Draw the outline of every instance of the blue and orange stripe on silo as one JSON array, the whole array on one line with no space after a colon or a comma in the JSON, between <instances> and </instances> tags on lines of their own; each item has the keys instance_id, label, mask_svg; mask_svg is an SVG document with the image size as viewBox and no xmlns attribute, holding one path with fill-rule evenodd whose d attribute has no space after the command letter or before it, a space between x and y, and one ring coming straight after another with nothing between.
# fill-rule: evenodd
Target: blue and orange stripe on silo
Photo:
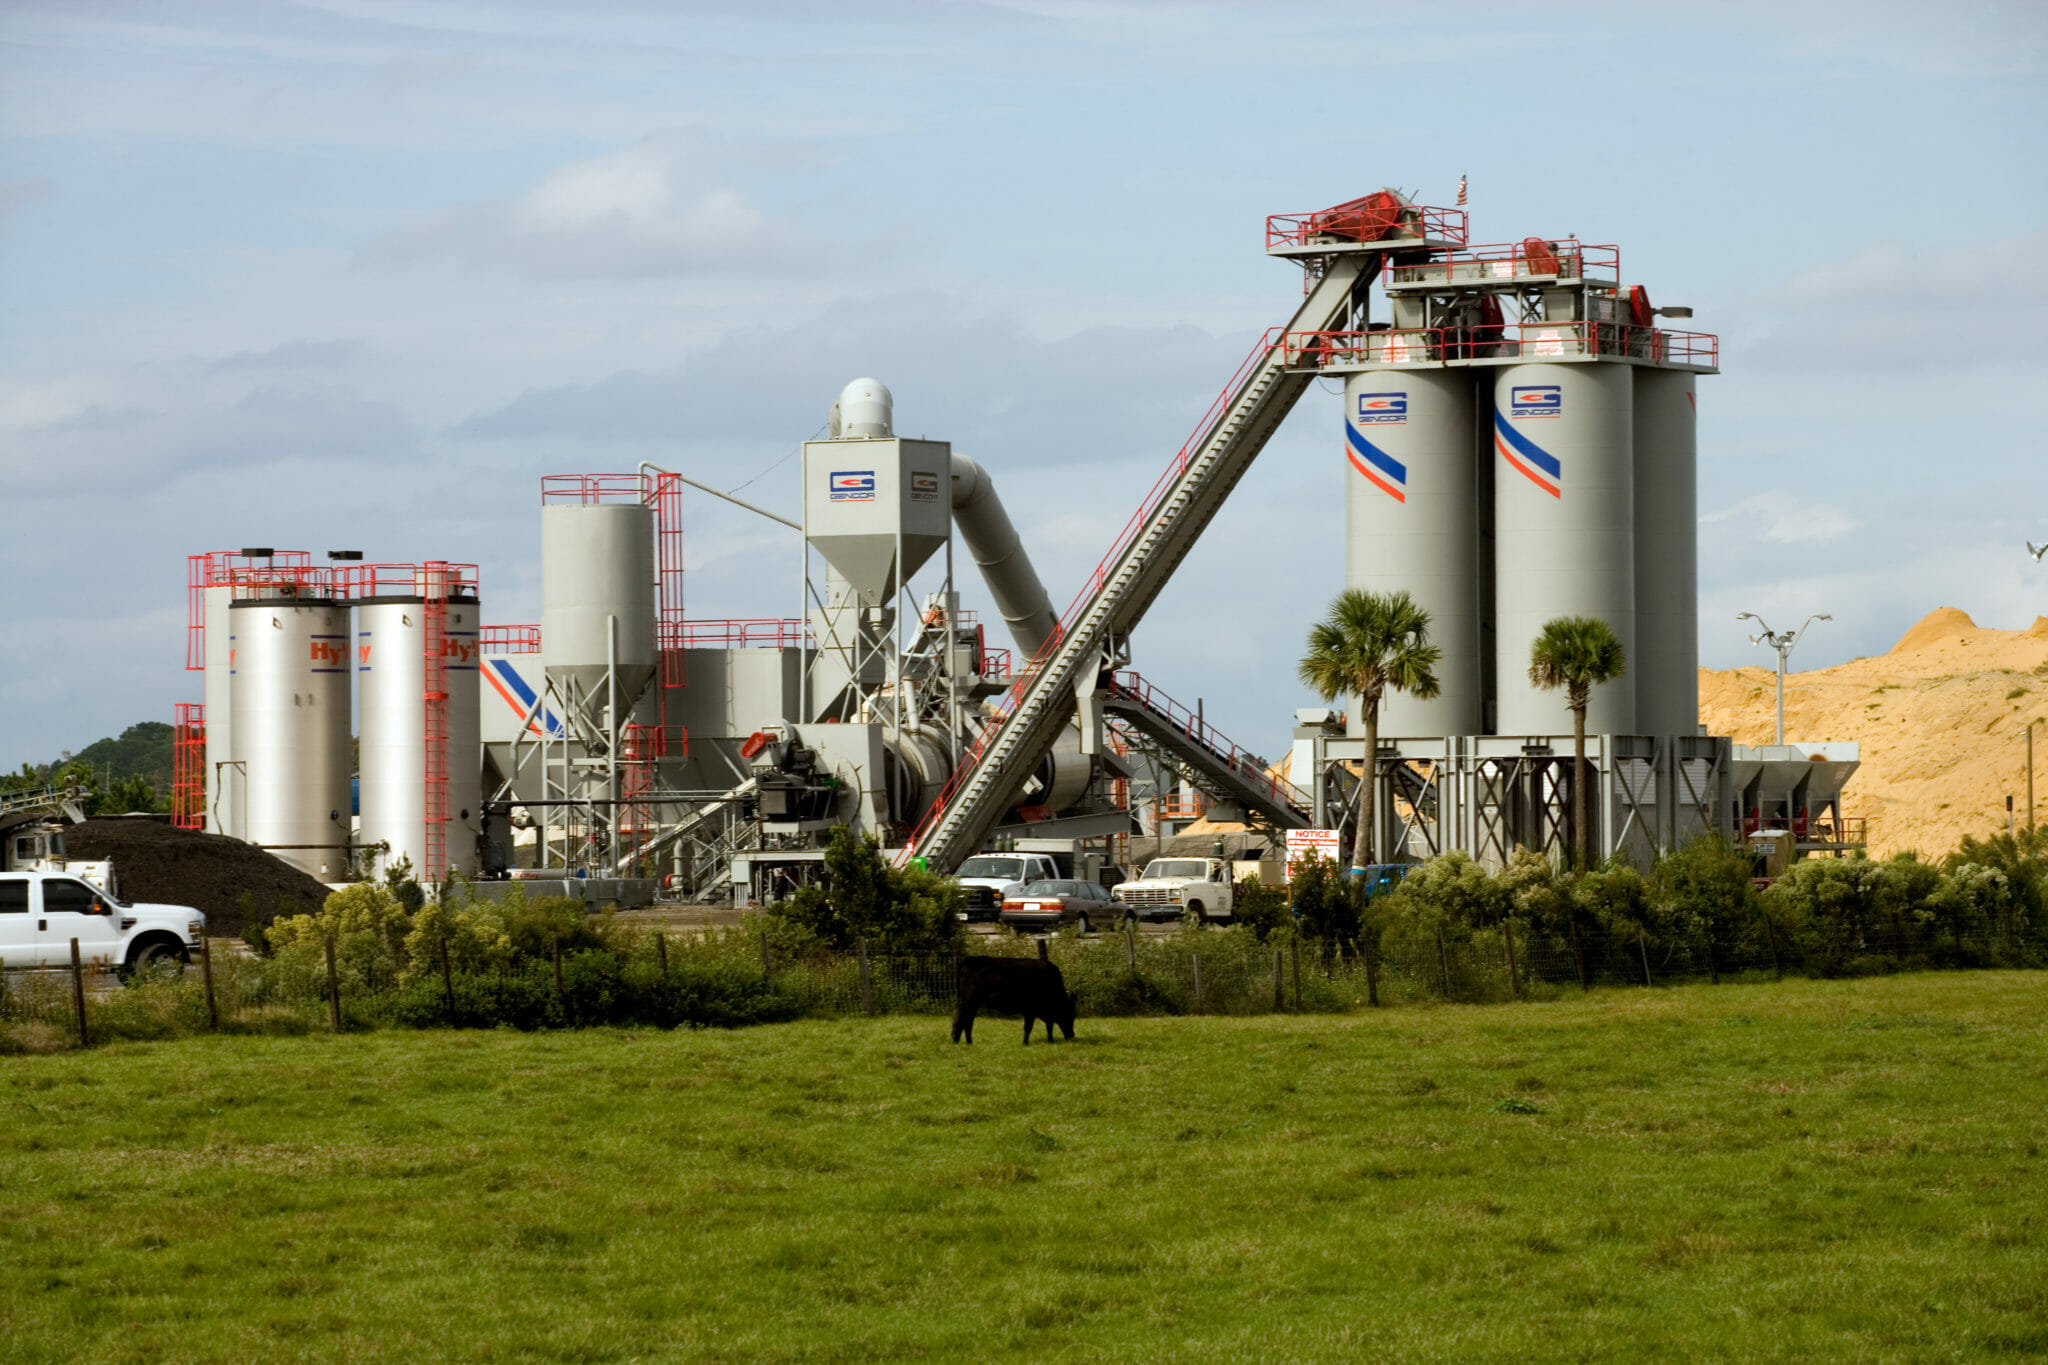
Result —
<instances>
[{"instance_id":1,"label":"blue and orange stripe on silo","mask_svg":"<svg viewBox=\"0 0 2048 1365\"><path fill-rule=\"evenodd\" d=\"M1496 448L1507 461L1533 483L1554 498L1561 498L1561 462L1512 427L1505 414L1496 410Z\"/></svg>"},{"instance_id":2,"label":"blue and orange stripe on silo","mask_svg":"<svg viewBox=\"0 0 2048 1365\"><path fill-rule=\"evenodd\" d=\"M1346 433L1350 448L1347 452L1347 458L1354 469L1397 501L1405 503L1406 467L1364 438L1357 428L1347 422Z\"/></svg>"}]
</instances>

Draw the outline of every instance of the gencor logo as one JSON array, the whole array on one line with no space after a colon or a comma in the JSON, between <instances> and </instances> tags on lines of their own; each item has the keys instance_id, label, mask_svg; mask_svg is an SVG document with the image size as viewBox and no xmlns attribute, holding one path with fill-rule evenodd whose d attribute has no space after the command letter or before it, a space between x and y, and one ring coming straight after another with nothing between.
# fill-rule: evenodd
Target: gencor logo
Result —
<instances>
[{"instance_id":1,"label":"gencor logo","mask_svg":"<svg viewBox=\"0 0 2048 1365\"><path fill-rule=\"evenodd\" d=\"M1556 385L1517 385L1510 389L1510 416L1517 420L1560 417L1562 408L1561 386Z\"/></svg>"},{"instance_id":2,"label":"gencor logo","mask_svg":"<svg viewBox=\"0 0 2048 1365\"><path fill-rule=\"evenodd\" d=\"M872 470L864 471L833 471L829 477L829 502L873 501L875 497L875 476Z\"/></svg>"},{"instance_id":3,"label":"gencor logo","mask_svg":"<svg viewBox=\"0 0 2048 1365\"><path fill-rule=\"evenodd\" d=\"M1407 395L1403 392L1361 393L1357 395L1355 419L1361 424L1405 424L1407 413Z\"/></svg>"}]
</instances>

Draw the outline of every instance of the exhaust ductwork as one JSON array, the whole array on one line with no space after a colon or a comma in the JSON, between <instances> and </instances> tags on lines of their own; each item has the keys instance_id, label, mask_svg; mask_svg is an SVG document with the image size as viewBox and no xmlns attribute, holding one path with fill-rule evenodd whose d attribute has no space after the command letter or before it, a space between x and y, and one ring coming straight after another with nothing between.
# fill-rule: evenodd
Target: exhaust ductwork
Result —
<instances>
[{"instance_id":1,"label":"exhaust ductwork","mask_svg":"<svg viewBox=\"0 0 2048 1365\"><path fill-rule=\"evenodd\" d=\"M956 452L951 455L952 511L959 531L1024 659L1034 657L1056 629L1058 620L1048 596L986 471L971 459Z\"/></svg>"}]
</instances>

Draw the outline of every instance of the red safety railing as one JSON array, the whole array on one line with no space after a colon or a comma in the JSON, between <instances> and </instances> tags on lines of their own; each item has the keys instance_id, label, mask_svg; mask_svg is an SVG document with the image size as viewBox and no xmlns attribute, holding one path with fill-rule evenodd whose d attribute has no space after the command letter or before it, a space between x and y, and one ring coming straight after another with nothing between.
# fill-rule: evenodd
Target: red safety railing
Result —
<instances>
[{"instance_id":1,"label":"red safety railing","mask_svg":"<svg viewBox=\"0 0 2048 1365\"><path fill-rule=\"evenodd\" d=\"M1382 278L1387 286L1431 283L1458 285L1529 279L1619 279L1619 250L1617 245L1581 243L1570 239L1555 241L1528 239L1517 243L1483 244L1449 252L1425 262L1389 265Z\"/></svg>"},{"instance_id":2,"label":"red safety railing","mask_svg":"<svg viewBox=\"0 0 2048 1365\"><path fill-rule=\"evenodd\" d=\"M542 505L642 503L646 501L641 475L635 473L581 473L546 475L541 478Z\"/></svg>"},{"instance_id":3,"label":"red safety railing","mask_svg":"<svg viewBox=\"0 0 2048 1365\"><path fill-rule=\"evenodd\" d=\"M489 655L510 655L540 653L542 646L540 626L533 624L510 624L508 625L482 626L479 631L479 646L481 653Z\"/></svg>"},{"instance_id":4,"label":"red safety railing","mask_svg":"<svg viewBox=\"0 0 2048 1365\"><path fill-rule=\"evenodd\" d=\"M808 647L813 644L804 621L791 618L730 618L686 621L681 624L679 639L682 648L793 648Z\"/></svg>"},{"instance_id":5,"label":"red safety railing","mask_svg":"<svg viewBox=\"0 0 2048 1365\"><path fill-rule=\"evenodd\" d=\"M188 619L186 668L191 671L204 669L205 589L280 571L311 568L310 551L274 551L267 555L250 555L242 551L221 550L188 556Z\"/></svg>"},{"instance_id":6,"label":"red safety railing","mask_svg":"<svg viewBox=\"0 0 2048 1365\"><path fill-rule=\"evenodd\" d=\"M1589 355L1601 355L1718 369L1718 337L1712 334L1673 331L1613 323L1589 322L1537 322L1454 327L1344 331L1291 332L1283 340L1285 361L1290 368L1321 368L1336 365L1375 364L1416 364L1463 359L1540 359Z\"/></svg>"},{"instance_id":7,"label":"red safety railing","mask_svg":"<svg viewBox=\"0 0 2048 1365\"><path fill-rule=\"evenodd\" d=\"M980 651L981 664L979 676L985 679L998 680L1010 677L1013 671L1013 652L1006 647L988 648L984 646Z\"/></svg>"},{"instance_id":8,"label":"red safety railing","mask_svg":"<svg viewBox=\"0 0 2048 1365\"><path fill-rule=\"evenodd\" d=\"M429 596L429 569L433 570L436 585L445 598L475 598L480 594L478 565L437 562L422 564L395 563L358 563L339 566L329 571L336 595L352 601L383 597L416 597L424 599Z\"/></svg>"},{"instance_id":9,"label":"red safety railing","mask_svg":"<svg viewBox=\"0 0 2048 1365\"><path fill-rule=\"evenodd\" d=\"M1172 722L1176 730L1226 765L1239 780L1255 790L1263 791L1271 800L1306 811L1312 801L1308 794L1268 772L1265 761L1222 735L1200 717L1131 670L1112 674L1111 693L1136 702Z\"/></svg>"},{"instance_id":10,"label":"red safety railing","mask_svg":"<svg viewBox=\"0 0 2048 1365\"><path fill-rule=\"evenodd\" d=\"M174 728L172 754L171 812L173 824L180 829L200 829L204 821L205 771L205 706L197 703L174 704Z\"/></svg>"},{"instance_id":11,"label":"red safety railing","mask_svg":"<svg viewBox=\"0 0 2048 1365\"><path fill-rule=\"evenodd\" d=\"M1269 251L1279 247L1414 239L1444 242L1463 247L1467 238L1467 214L1461 209L1400 203L1383 191L1330 208L1303 214L1269 215L1266 224L1266 246Z\"/></svg>"},{"instance_id":12,"label":"red safety railing","mask_svg":"<svg viewBox=\"0 0 2048 1365\"><path fill-rule=\"evenodd\" d=\"M1788 830L1797 844L1821 844L1860 845L1867 844L1867 817L1843 817L1835 819L1800 816L1789 820L1781 817L1767 817L1756 811L1745 812L1738 824L1740 832L1744 839L1765 830Z\"/></svg>"},{"instance_id":13,"label":"red safety railing","mask_svg":"<svg viewBox=\"0 0 2048 1365\"><path fill-rule=\"evenodd\" d=\"M1153 803L1153 813L1156 821L1168 820L1191 821L1202 819L1209 807L1209 802L1201 794L1197 793L1186 797L1170 796L1157 798Z\"/></svg>"}]
</instances>

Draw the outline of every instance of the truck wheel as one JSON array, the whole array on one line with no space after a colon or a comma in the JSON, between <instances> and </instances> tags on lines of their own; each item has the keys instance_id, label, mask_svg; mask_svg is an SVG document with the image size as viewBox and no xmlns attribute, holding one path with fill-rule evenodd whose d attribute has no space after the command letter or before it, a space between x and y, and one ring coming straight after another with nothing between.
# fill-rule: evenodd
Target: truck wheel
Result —
<instances>
[{"instance_id":1,"label":"truck wheel","mask_svg":"<svg viewBox=\"0 0 2048 1365\"><path fill-rule=\"evenodd\" d=\"M1198 924L1206 924L1205 908L1200 900L1190 900L1187 906L1188 911L1194 916Z\"/></svg>"},{"instance_id":2,"label":"truck wheel","mask_svg":"<svg viewBox=\"0 0 2048 1365\"><path fill-rule=\"evenodd\" d=\"M1077 915L1076 926L1077 935L1084 936L1089 935L1091 931L1089 916L1084 912Z\"/></svg>"},{"instance_id":3,"label":"truck wheel","mask_svg":"<svg viewBox=\"0 0 2048 1365\"><path fill-rule=\"evenodd\" d=\"M145 938L132 949L127 961L124 979L129 979L138 974L154 974L170 977L181 976L189 962L189 954L183 943L168 935L152 935Z\"/></svg>"}]
</instances>

